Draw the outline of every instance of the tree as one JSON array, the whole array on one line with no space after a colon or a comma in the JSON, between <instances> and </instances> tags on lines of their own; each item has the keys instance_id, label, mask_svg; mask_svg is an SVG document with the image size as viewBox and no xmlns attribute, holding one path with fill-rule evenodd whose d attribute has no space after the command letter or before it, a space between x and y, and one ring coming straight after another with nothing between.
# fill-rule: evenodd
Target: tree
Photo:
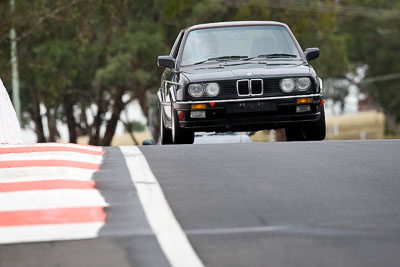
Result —
<instances>
[{"instance_id":1,"label":"tree","mask_svg":"<svg viewBox=\"0 0 400 267\"><path fill-rule=\"evenodd\" d=\"M378 1L364 0L359 0L355 1L342 1L345 3L360 6L365 6L371 8L375 11L376 17L352 16L342 17L338 26L343 32L346 37L346 42L353 67L353 72L359 65L365 65L367 68L364 79L366 82L361 81L359 85L360 90L381 107L385 114L389 124L390 130L400 136L400 102L399 85L400 75L395 75L400 73L400 62L396 59L400 57L399 43L400 35L400 4L398 1L382 0Z\"/></svg>"}]
</instances>

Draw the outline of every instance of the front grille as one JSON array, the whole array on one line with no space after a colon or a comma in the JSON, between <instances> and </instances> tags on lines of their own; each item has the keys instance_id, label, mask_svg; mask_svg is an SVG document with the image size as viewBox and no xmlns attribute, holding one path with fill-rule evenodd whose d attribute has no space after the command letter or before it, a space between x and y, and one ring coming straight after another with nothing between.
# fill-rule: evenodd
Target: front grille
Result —
<instances>
[{"instance_id":1,"label":"front grille","mask_svg":"<svg viewBox=\"0 0 400 267\"><path fill-rule=\"evenodd\" d=\"M290 93L286 93L281 90L279 84L281 79L286 77L281 77L279 78L251 79L251 83L253 96L249 96L249 89L248 80L235 80L213 81L218 83L220 85L221 91L219 95L215 97L210 97L206 96L198 98L194 98L189 96L187 91L185 95L187 100L207 100L216 99L214 100L232 99L262 97L286 96L291 95L300 95L314 93L316 92L315 88L315 84L313 83L309 90L302 92L295 91ZM261 90L261 80L262 82L262 90ZM238 95L238 91L239 92L241 96Z\"/></svg>"},{"instance_id":2,"label":"front grille","mask_svg":"<svg viewBox=\"0 0 400 267\"><path fill-rule=\"evenodd\" d=\"M261 79L255 79L251 80L251 94L254 95L262 95L263 91L263 80Z\"/></svg>"},{"instance_id":3,"label":"front grille","mask_svg":"<svg viewBox=\"0 0 400 267\"><path fill-rule=\"evenodd\" d=\"M246 96L250 94L249 89L249 85L248 80L241 80L237 81L237 86L238 94L242 96Z\"/></svg>"}]
</instances>

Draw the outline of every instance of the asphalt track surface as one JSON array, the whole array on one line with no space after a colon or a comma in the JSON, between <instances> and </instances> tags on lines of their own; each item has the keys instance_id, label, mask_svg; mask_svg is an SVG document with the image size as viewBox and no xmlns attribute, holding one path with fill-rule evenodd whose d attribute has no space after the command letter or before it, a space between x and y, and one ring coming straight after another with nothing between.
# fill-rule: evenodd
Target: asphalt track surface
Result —
<instances>
[{"instance_id":1,"label":"asphalt track surface","mask_svg":"<svg viewBox=\"0 0 400 267\"><path fill-rule=\"evenodd\" d=\"M400 266L400 140L386 140L381 141L346 141L201 145L151 146L140 148L159 183L174 214L196 252L206 266ZM107 222L96 239L0 245L0 266L170 266L147 221L119 147L106 148L104 163L94 178L100 191L110 205L107 209Z\"/></svg>"}]
</instances>

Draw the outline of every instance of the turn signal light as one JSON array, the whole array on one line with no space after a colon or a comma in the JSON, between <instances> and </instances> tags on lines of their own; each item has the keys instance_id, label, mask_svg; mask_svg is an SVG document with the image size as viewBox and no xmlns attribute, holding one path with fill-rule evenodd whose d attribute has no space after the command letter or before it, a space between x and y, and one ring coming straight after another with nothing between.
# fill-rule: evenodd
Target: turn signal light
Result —
<instances>
[{"instance_id":1,"label":"turn signal light","mask_svg":"<svg viewBox=\"0 0 400 267\"><path fill-rule=\"evenodd\" d=\"M297 104L310 103L311 103L311 98L298 98L297 100Z\"/></svg>"},{"instance_id":2,"label":"turn signal light","mask_svg":"<svg viewBox=\"0 0 400 267\"><path fill-rule=\"evenodd\" d=\"M206 108L206 104L195 104L191 105L191 107L192 111L194 109L205 109Z\"/></svg>"}]
</instances>

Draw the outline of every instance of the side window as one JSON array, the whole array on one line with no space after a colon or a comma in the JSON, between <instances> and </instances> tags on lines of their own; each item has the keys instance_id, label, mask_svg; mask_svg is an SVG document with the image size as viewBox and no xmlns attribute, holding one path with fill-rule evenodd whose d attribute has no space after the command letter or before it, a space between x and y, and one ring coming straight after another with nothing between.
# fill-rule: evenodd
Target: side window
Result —
<instances>
[{"instance_id":1,"label":"side window","mask_svg":"<svg viewBox=\"0 0 400 267\"><path fill-rule=\"evenodd\" d=\"M181 44L184 33L185 32L181 31L176 40L171 51L170 56L173 56L171 57L176 58L179 50L180 44Z\"/></svg>"}]
</instances>

